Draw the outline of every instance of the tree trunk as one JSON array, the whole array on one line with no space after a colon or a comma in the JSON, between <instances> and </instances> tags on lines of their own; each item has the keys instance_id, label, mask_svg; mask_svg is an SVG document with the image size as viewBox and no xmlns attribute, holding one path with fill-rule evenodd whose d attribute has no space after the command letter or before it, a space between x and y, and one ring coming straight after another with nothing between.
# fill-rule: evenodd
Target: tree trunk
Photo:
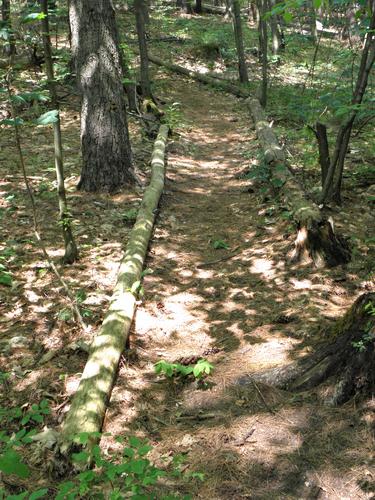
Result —
<instances>
[{"instance_id":1,"label":"tree trunk","mask_svg":"<svg viewBox=\"0 0 375 500\"><path fill-rule=\"evenodd\" d=\"M311 127L317 139L319 151L319 162L321 169L321 185L324 186L325 180L329 169L330 161L329 147L327 133L327 128L325 124L318 122L316 124L316 129Z\"/></svg>"},{"instance_id":2,"label":"tree trunk","mask_svg":"<svg viewBox=\"0 0 375 500\"><path fill-rule=\"evenodd\" d=\"M143 99L149 99L153 100L149 75L149 66L147 44L146 40L145 25L145 18L144 14L147 7L144 0L134 0L136 23L138 40L140 57L140 80L142 95Z\"/></svg>"},{"instance_id":3,"label":"tree trunk","mask_svg":"<svg viewBox=\"0 0 375 500\"><path fill-rule=\"evenodd\" d=\"M375 60L375 7L374 5L369 27L367 31L366 39L361 58L356 85L351 103L353 107L349 115L340 127L337 136L334 151L324 184L321 198L322 204L330 199L334 199L338 204L341 200L341 186L345 160L352 130L353 124L358 113L359 106L362 102L367 86L369 75Z\"/></svg>"},{"instance_id":4,"label":"tree trunk","mask_svg":"<svg viewBox=\"0 0 375 500\"><path fill-rule=\"evenodd\" d=\"M81 143L83 163L81 177L78 188L88 191L102 191L113 192L126 185L136 183L137 179L133 168L126 115L125 100L119 43L114 9L110 0L70 0L70 18L72 37L72 51L75 62L78 85L82 97L81 120Z\"/></svg>"},{"instance_id":5,"label":"tree trunk","mask_svg":"<svg viewBox=\"0 0 375 500\"><path fill-rule=\"evenodd\" d=\"M6 55L12 55L16 54L16 49L14 35L12 31L12 25L10 15L10 0L2 0L2 6L1 8L3 25L7 28L8 32L8 44L4 44L4 51Z\"/></svg>"},{"instance_id":6,"label":"tree trunk","mask_svg":"<svg viewBox=\"0 0 375 500\"><path fill-rule=\"evenodd\" d=\"M126 344L136 305L136 298L140 285L142 269L153 227L156 211L164 185L165 166L164 155L168 132L168 127L162 124L155 144L151 162L152 172L150 183L146 190L133 228L129 237L125 254L120 267L117 282L110 303L109 309L105 316L101 327L94 339L90 348L90 353L77 390L73 398L71 406L66 416L62 429L60 450L65 454L69 454L78 442L79 433L99 433L101 429L107 405L109 400L116 375L119 361ZM96 436L90 443L92 445L97 440Z\"/></svg>"},{"instance_id":7,"label":"tree trunk","mask_svg":"<svg viewBox=\"0 0 375 500\"><path fill-rule=\"evenodd\" d=\"M280 50L285 49L285 44L284 35L280 26L278 16L272 15L270 18L270 22L272 38L272 51L273 55L278 55ZM276 0L270 0L267 3L267 10L270 11L276 6Z\"/></svg>"},{"instance_id":8,"label":"tree trunk","mask_svg":"<svg viewBox=\"0 0 375 500\"><path fill-rule=\"evenodd\" d=\"M338 320L325 337L332 338L331 342L320 347L311 355L306 356L296 362L286 366L265 371L265 372L244 377L239 380L239 384L246 384L253 380L289 390L296 391L308 390L326 381L328 382L321 392L326 403L337 405L343 404L354 396L374 396L375 380L375 293L367 293L360 296L342 318Z\"/></svg>"},{"instance_id":9,"label":"tree trunk","mask_svg":"<svg viewBox=\"0 0 375 500\"><path fill-rule=\"evenodd\" d=\"M195 11L197 14L201 14L202 12L202 0L196 0L195 7Z\"/></svg>"},{"instance_id":10,"label":"tree trunk","mask_svg":"<svg viewBox=\"0 0 375 500\"><path fill-rule=\"evenodd\" d=\"M315 44L318 42L318 36L316 20L316 13L313 1L309 1L308 8L309 23L310 25L311 36Z\"/></svg>"},{"instance_id":11,"label":"tree trunk","mask_svg":"<svg viewBox=\"0 0 375 500\"><path fill-rule=\"evenodd\" d=\"M54 139L55 165L56 172L57 186L59 205L59 216L64 240L65 252L63 259L63 263L71 264L78 259L78 251L74 239L71 224L71 217L68 209L64 181L63 155L62 144L62 140L60 122L60 116L58 113L57 120L53 123ZM46 15L42 20L43 40L45 65L48 82L48 86L53 109L59 110L59 104L56 89L56 83L54 77L53 62L49 29L48 6L48 0L40 0L42 12Z\"/></svg>"},{"instance_id":12,"label":"tree trunk","mask_svg":"<svg viewBox=\"0 0 375 500\"><path fill-rule=\"evenodd\" d=\"M264 16L267 10L267 5L266 0L258 0L259 20L258 28L259 40L259 51L261 60L262 68L262 79L261 86L259 90L259 100L262 106L265 107L267 100L268 74L267 76L268 63L267 58L268 49L268 45L267 24Z\"/></svg>"},{"instance_id":13,"label":"tree trunk","mask_svg":"<svg viewBox=\"0 0 375 500\"><path fill-rule=\"evenodd\" d=\"M246 59L245 55L243 39L242 26L241 14L239 0L231 0L231 10L235 41L237 53L239 74L239 78L241 83L245 84L249 84L248 73L246 63Z\"/></svg>"},{"instance_id":14,"label":"tree trunk","mask_svg":"<svg viewBox=\"0 0 375 500\"><path fill-rule=\"evenodd\" d=\"M270 166L273 186L280 189L283 198L292 213L292 217L296 223L298 231L293 250L290 255L291 261L312 260L316 268L325 266L331 267L348 262L350 258L350 251L347 241L339 235L335 234L333 220L325 217L317 205L306 198L301 188L288 168L284 152L280 146L273 131L268 125L267 118L262 107L257 99L249 99L247 103L256 127L258 139L263 149L265 162Z\"/></svg>"}]
</instances>

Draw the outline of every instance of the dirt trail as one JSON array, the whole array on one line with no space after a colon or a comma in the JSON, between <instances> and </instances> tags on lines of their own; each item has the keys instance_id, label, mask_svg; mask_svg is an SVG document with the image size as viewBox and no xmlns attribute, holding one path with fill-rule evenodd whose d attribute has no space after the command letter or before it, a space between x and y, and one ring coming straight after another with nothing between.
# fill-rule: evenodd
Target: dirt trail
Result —
<instances>
[{"instance_id":1,"label":"dirt trail","mask_svg":"<svg viewBox=\"0 0 375 500\"><path fill-rule=\"evenodd\" d=\"M333 318L351 302L350 284L334 285L334 274L306 269L289 269L285 262L285 255L293 240L293 231L288 231L288 222L277 216L271 200L264 204L259 194L247 192L249 181L239 179L237 175L257 157L258 148L246 109L234 98L191 84L187 94L186 82L176 78L169 98L180 102L188 128L182 129L181 136L169 145L166 187L147 263L153 273L144 279L145 299L137 311L129 361L122 365L106 419L105 430L117 434L138 431L153 442L156 453L188 453L188 461L194 470L204 471L207 480L201 485L188 484L188 492L195 498L371 498L359 486L372 447L369 429L352 409L336 410L319 407L314 402L265 388L240 388L232 383L244 373L287 362L299 353L301 340L317 330L317 320ZM194 383L181 386L158 380L154 373L153 364L162 358L172 362L184 356L201 356L214 347L218 352L205 355L215 366L211 390L201 391ZM237 248L239 253L232 258L201 268L198 264L221 258ZM214 240L224 240L230 249L214 250Z\"/></svg>"}]
</instances>

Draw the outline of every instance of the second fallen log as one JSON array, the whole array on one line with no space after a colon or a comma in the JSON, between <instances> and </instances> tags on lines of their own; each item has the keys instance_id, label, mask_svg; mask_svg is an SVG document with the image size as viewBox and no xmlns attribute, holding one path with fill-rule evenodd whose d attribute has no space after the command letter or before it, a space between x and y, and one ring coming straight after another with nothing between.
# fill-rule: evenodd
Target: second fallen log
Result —
<instances>
[{"instance_id":1,"label":"second fallen log","mask_svg":"<svg viewBox=\"0 0 375 500\"><path fill-rule=\"evenodd\" d=\"M284 151L280 145L274 132L270 126L265 113L258 99L252 98L247 100L248 107L256 128L258 139L262 147L265 161L270 168L271 176L274 180L274 184L280 191L284 201L290 210L297 227L297 236L295 240L294 247L290 255L291 261L312 260L316 267L332 267L349 261L351 257L349 246L345 238L335 232L334 224L332 218L328 218L314 202L306 197L304 192L289 169Z\"/></svg>"}]
</instances>

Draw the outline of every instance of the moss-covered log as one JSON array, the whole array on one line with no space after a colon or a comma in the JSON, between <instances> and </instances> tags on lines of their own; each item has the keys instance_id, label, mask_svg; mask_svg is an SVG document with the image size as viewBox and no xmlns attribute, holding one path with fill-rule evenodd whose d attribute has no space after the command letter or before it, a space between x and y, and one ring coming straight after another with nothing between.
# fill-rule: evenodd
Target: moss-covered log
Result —
<instances>
[{"instance_id":1,"label":"moss-covered log","mask_svg":"<svg viewBox=\"0 0 375 500\"><path fill-rule=\"evenodd\" d=\"M165 165L164 156L168 130L167 125L162 125L155 143L151 163L152 171L150 184L145 191L135 224L130 234L124 257L121 263L117 280L107 313L100 329L92 343L88 359L84 369L78 389L74 396L62 427L60 451L67 453L71 450L78 434L83 432L87 433L100 432L107 405L116 375L119 361L127 340L135 309L137 292L140 284L142 270L155 218L155 213L164 185Z\"/></svg>"},{"instance_id":2,"label":"moss-covered log","mask_svg":"<svg viewBox=\"0 0 375 500\"><path fill-rule=\"evenodd\" d=\"M223 15L227 14L228 10L228 8L224 6L217 6L204 3L202 3L202 11L205 13L215 14L219 15Z\"/></svg>"},{"instance_id":3,"label":"moss-covered log","mask_svg":"<svg viewBox=\"0 0 375 500\"><path fill-rule=\"evenodd\" d=\"M308 390L327 381L322 390L322 395L326 403L337 405L344 403L354 396L374 396L375 379L375 293L367 293L360 296L346 313L327 333L330 342L321 346L312 354L304 357L292 364L253 375L243 377L239 380L239 384L244 385L254 380L284 389L294 391Z\"/></svg>"},{"instance_id":4,"label":"moss-covered log","mask_svg":"<svg viewBox=\"0 0 375 500\"><path fill-rule=\"evenodd\" d=\"M170 63L153 55L149 55L149 61L157 65L165 68L170 71L183 75L196 80L202 83L213 86L213 87L235 95L237 97L243 98L247 98L249 94L246 90L241 88L241 87L226 81L217 79L202 73L196 72L175 64Z\"/></svg>"},{"instance_id":5,"label":"moss-covered log","mask_svg":"<svg viewBox=\"0 0 375 500\"><path fill-rule=\"evenodd\" d=\"M335 232L332 218L328 218L313 201L308 199L288 167L285 154L268 122L266 115L258 99L249 97L247 104L256 127L257 135L263 151L265 160L270 168L274 186L280 189L284 200L291 212L298 231L293 250L290 254L291 261L297 261L311 259L317 267L333 266L348 262L350 258L350 250L346 240Z\"/></svg>"}]
</instances>

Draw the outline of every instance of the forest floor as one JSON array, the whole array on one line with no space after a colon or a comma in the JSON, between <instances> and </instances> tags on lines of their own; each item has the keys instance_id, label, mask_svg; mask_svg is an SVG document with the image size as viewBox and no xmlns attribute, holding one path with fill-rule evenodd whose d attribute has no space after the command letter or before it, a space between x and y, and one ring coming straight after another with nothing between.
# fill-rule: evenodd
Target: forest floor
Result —
<instances>
[{"instance_id":1,"label":"forest floor","mask_svg":"<svg viewBox=\"0 0 375 500\"><path fill-rule=\"evenodd\" d=\"M159 71L160 91L158 96L170 103L179 102L182 121L169 141L166 183L146 264L151 273L144 277L145 294L137 310L130 341L130 350L124 354L103 429L114 435L135 434L148 439L153 447L152 456L157 460L163 455L184 454L188 470L205 473L205 481L177 482L176 490L204 499L266 499L270 498L371 499L375 495L374 440L374 408L352 402L340 408L323 407L314 393L292 394L260 385L241 386L236 383L244 374L287 363L312 349L359 294L371 288L366 245L354 255L353 262L345 267L317 270L308 265L291 266L286 258L296 232L274 199L265 200L258 187L242 174L258 160L259 148L245 105L234 97ZM131 225L126 221L127 214L139 204L142 192L121 193L115 196L79 193L75 188L79 170L79 139L78 100L70 99L63 112L67 182L81 255L79 262L62 270L82 308L92 331L82 334L73 320L62 290L32 240L30 207L17 165L17 156L10 131L4 131L1 174L3 243L1 254L13 276L12 287L0 287L1 367L11 376L5 381L1 407L21 406L48 399L52 410L45 423L52 428L61 423L87 357L79 342L88 341L101 322ZM54 222L55 200L53 181L51 131L34 127L24 134L23 147L36 195L42 233L52 258L61 256L59 228ZM204 388L198 382L169 380L155 374L154 364L162 359L172 362L191 358L207 358L215 368ZM363 209L361 188L346 194L343 208L335 214L335 222L345 234L366 241L372 213ZM138 166L148 162L152 144L140 138L139 126L132 122L131 129ZM47 484L49 453L42 457L30 457L37 486ZM104 436L101 445L106 452L116 446L111 436ZM217 241L224 242L228 248L214 249Z\"/></svg>"}]
</instances>

